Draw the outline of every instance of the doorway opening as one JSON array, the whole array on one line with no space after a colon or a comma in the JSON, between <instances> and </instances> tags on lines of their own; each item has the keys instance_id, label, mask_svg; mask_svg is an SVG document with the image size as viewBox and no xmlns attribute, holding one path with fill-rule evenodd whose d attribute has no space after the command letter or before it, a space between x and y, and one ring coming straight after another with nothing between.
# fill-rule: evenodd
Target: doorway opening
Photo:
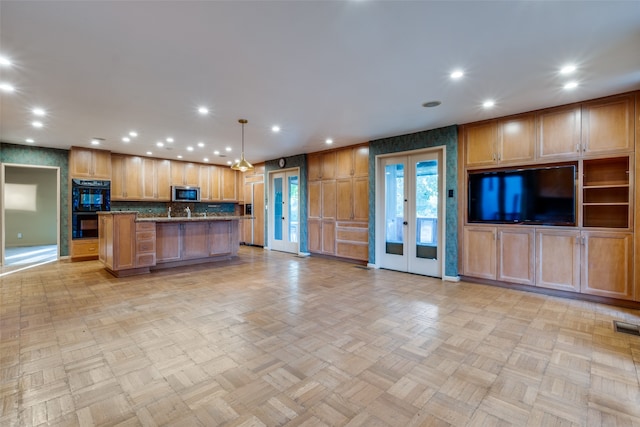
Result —
<instances>
[{"instance_id":1,"label":"doorway opening","mask_svg":"<svg viewBox=\"0 0 640 427\"><path fill-rule=\"evenodd\" d=\"M60 254L60 171L58 167L35 166L14 164L3 164L0 173L0 215L2 220L0 254L0 263L3 267L16 266L23 267L27 265L56 261Z\"/></svg>"},{"instance_id":2,"label":"doorway opening","mask_svg":"<svg viewBox=\"0 0 640 427\"><path fill-rule=\"evenodd\" d=\"M293 169L293 170L281 171L270 173L270 206L268 210L269 214L269 249L291 253L298 254L299 250L300 218L300 194L299 169Z\"/></svg>"}]
</instances>

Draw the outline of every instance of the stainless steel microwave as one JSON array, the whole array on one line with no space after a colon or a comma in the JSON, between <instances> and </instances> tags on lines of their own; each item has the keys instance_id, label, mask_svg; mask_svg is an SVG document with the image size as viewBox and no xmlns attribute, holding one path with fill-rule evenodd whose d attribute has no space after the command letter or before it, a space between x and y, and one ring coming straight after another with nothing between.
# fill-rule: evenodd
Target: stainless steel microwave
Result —
<instances>
[{"instance_id":1,"label":"stainless steel microwave","mask_svg":"<svg viewBox=\"0 0 640 427\"><path fill-rule=\"evenodd\" d=\"M200 202L200 187L184 186L171 186L172 201L177 202Z\"/></svg>"}]
</instances>

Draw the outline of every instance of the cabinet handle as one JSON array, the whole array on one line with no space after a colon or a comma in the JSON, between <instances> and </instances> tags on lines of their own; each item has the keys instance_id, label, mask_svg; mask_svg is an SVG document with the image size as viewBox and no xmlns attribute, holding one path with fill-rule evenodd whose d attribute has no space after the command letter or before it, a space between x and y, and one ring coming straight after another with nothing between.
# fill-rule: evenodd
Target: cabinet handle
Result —
<instances>
[{"instance_id":1,"label":"cabinet handle","mask_svg":"<svg viewBox=\"0 0 640 427\"><path fill-rule=\"evenodd\" d=\"M496 152L492 153L492 160L495 161L496 161L496 153L494 153Z\"/></svg>"},{"instance_id":2,"label":"cabinet handle","mask_svg":"<svg viewBox=\"0 0 640 427\"><path fill-rule=\"evenodd\" d=\"M580 152L580 144L576 144L576 151L579 152Z\"/></svg>"},{"instance_id":3,"label":"cabinet handle","mask_svg":"<svg viewBox=\"0 0 640 427\"><path fill-rule=\"evenodd\" d=\"M498 153L498 161L501 161L501 153Z\"/></svg>"}]
</instances>

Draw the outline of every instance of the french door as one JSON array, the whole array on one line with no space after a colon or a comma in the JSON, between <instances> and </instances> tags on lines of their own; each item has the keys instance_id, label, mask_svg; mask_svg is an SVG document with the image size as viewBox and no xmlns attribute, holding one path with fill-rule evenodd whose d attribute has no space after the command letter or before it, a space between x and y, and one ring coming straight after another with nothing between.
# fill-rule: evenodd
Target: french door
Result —
<instances>
[{"instance_id":1,"label":"french door","mask_svg":"<svg viewBox=\"0 0 640 427\"><path fill-rule=\"evenodd\" d=\"M381 242L376 251L380 267L395 270L437 277L442 277L443 254L442 211L443 213L442 150L437 150L418 154L384 158L380 160L380 170L376 187L380 193L381 214L377 229L376 241Z\"/></svg>"},{"instance_id":2,"label":"french door","mask_svg":"<svg viewBox=\"0 0 640 427\"><path fill-rule=\"evenodd\" d=\"M299 175L297 170L280 172L271 174L271 192L270 225L269 229L270 235L270 242L269 247L274 250L283 251L297 254L299 247Z\"/></svg>"}]
</instances>

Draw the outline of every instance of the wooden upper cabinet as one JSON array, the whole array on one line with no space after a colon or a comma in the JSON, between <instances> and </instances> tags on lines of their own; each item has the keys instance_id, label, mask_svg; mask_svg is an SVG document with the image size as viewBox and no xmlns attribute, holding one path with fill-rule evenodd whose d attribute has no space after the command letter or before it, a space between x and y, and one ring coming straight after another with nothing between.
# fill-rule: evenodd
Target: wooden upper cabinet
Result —
<instances>
[{"instance_id":1,"label":"wooden upper cabinet","mask_svg":"<svg viewBox=\"0 0 640 427\"><path fill-rule=\"evenodd\" d=\"M495 164L497 160L496 153L496 147L498 135L498 128L497 121L490 121L473 124L465 125L463 132L465 156L465 163L467 167L476 166L491 165Z\"/></svg>"},{"instance_id":2,"label":"wooden upper cabinet","mask_svg":"<svg viewBox=\"0 0 640 427\"><path fill-rule=\"evenodd\" d=\"M369 222L369 181L368 176L353 177L353 220L356 221Z\"/></svg>"},{"instance_id":3,"label":"wooden upper cabinet","mask_svg":"<svg viewBox=\"0 0 640 427\"><path fill-rule=\"evenodd\" d=\"M316 153L307 155L307 163L308 181L316 181L321 179L322 175L322 157L320 153Z\"/></svg>"},{"instance_id":4,"label":"wooden upper cabinet","mask_svg":"<svg viewBox=\"0 0 640 427\"><path fill-rule=\"evenodd\" d=\"M535 116L532 114L525 114L504 119L498 121L498 145L496 155L498 163L530 161L534 159L535 155Z\"/></svg>"},{"instance_id":5,"label":"wooden upper cabinet","mask_svg":"<svg viewBox=\"0 0 640 427\"><path fill-rule=\"evenodd\" d=\"M69 156L69 161L70 177L75 178L90 178L111 180L111 155L110 151L89 149L76 147L72 147Z\"/></svg>"},{"instance_id":6,"label":"wooden upper cabinet","mask_svg":"<svg viewBox=\"0 0 640 427\"><path fill-rule=\"evenodd\" d=\"M223 168L219 166L213 165L209 167L209 189L210 195L209 193L210 200L221 200L221 194L220 190L221 186L221 168Z\"/></svg>"},{"instance_id":7,"label":"wooden upper cabinet","mask_svg":"<svg viewBox=\"0 0 640 427\"><path fill-rule=\"evenodd\" d=\"M111 200L139 200L143 199L144 189L144 174L142 158L137 156L118 155L114 154L111 158L112 179L111 186Z\"/></svg>"},{"instance_id":8,"label":"wooden upper cabinet","mask_svg":"<svg viewBox=\"0 0 640 427\"><path fill-rule=\"evenodd\" d=\"M353 182L351 178L347 178L345 179L340 179L336 180L336 191L337 195L336 204L336 220L353 220Z\"/></svg>"},{"instance_id":9,"label":"wooden upper cabinet","mask_svg":"<svg viewBox=\"0 0 640 427\"><path fill-rule=\"evenodd\" d=\"M582 149L583 155L599 155L605 153L628 152L634 150L634 132L635 128L634 117L635 104L634 93L620 96L611 97L582 104Z\"/></svg>"},{"instance_id":10,"label":"wooden upper cabinet","mask_svg":"<svg viewBox=\"0 0 640 427\"><path fill-rule=\"evenodd\" d=\"M199 184L199 165L194 163L178 161L171 161L171 185L198 186Z\"/></svg>"},{"instance_id":11,"label":"wooden upper cabinet","mask_svg":"<svg viewBox=\"0 0 640 427\"><path fill-rule=\"evenodd\" d=\"M579 105L573 105L566 107L561 107L542 111L537 114L537 157L541 159L571 157L575 157L580 153L581 130L581 109Z\"/></svg>"},{"instance_id":12,"label":"wooden upper cabinet","mask_svg":"<svg viewBox=\"0 0 640 427\"><path fill-rule=\"evenodd\" d=\"M167 160L155 159L156 196L157 200L162 201L171 201L171 161Z\"/></svg>"},{"instance_id":13,"label":"wooden upper cabinet","mask_svg":"<svg viewBox=\"0 0 640 427\"><path fill-rule=\"evenodd\" d=\"M322 154L322 174L321 179L336 179L336 158L337 156L335 151L329 151L331 152L326 152Z\"/></svg>"},{"instance_id":14,"label":"wooden upper cabinet","mask_svg":"<svg viewBox=\"0 0 640 427\"><path fill-rule=\"evenodd\" d=\"M337 199L336 188L336 180L323 180L321 184L322 189L321 193L321 199L322 219L335 219L336 215L336 203Z\"/></svg>"},{"instance_id":15,"label":"wooden upper cabinet","mask_svg":"<svg viewBox=\"0 0 640 427\"><path fill-rule=\"evenodd\" d=\"M222 167L221 170L221 182L220 186L221 190L221 200L226 201L237 201L237 188L236 171L235 171L229 167Z\"/></svg>"},{"instance_id":16,"label":"wooden upper cabinet","mask_svg":"<svg viewBox=\"0 0 640 427\"><path fill-rule=\"evenodd\" d=\"M199 182L198 186L200 187L201 197L201 201L207 201L211 200L210 181L210 166L206 165L199 165L199 171L198 169L199 177Z\"/></svg>"},{"instance_id":17,"label":"wooden upper cabinet","mask_svg":"<svg viewBox=\"0 0 640 427\"><path fill-rule=\"evenodd\" d=\"M336 152L336 170L335 177L339 179L357 176L363 176L368 175L368 146L356 146L338 150Z\"/></svg>"}]
</instances>

